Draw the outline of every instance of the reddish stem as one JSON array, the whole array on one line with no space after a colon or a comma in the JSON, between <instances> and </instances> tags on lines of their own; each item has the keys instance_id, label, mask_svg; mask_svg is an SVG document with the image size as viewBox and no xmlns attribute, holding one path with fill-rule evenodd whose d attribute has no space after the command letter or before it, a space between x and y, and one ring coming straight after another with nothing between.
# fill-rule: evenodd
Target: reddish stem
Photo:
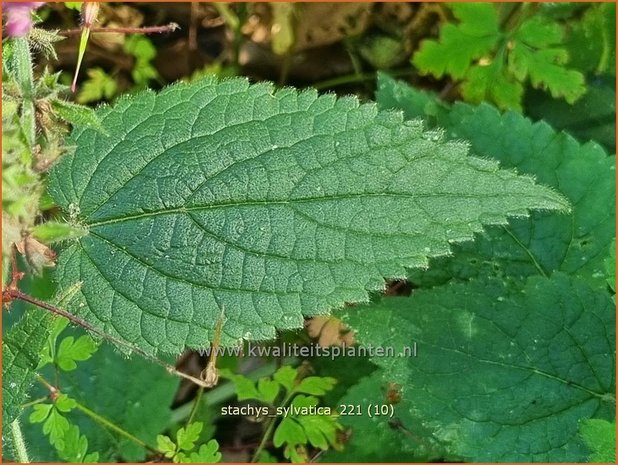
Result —
<instances>
[{"instance_id":1,"label":"reddish stem","mask_svg":"<svg viewBox=\"0 0 618 465\"><path fill-rule=\"evenodd\" d=\"M127 33L148 34L172 32L180 28L178 24L173 22L163 26L141 27L114 27L116 28L108 27L96 27L90 28L90 33ZM64 31L60 31L59 34L66 37L80 35L83 29L79 28L80 29L72 29Z\"/></svg>"}]
</instances>

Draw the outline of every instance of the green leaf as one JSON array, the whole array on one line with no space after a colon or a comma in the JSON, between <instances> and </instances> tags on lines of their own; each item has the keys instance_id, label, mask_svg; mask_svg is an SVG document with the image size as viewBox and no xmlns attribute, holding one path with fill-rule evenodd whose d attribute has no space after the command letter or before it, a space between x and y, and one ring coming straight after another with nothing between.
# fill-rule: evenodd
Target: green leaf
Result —
<instances>
[{"instance_id":1,"label":"green leaf","mask_svg":"<svg viewBox=\"0 0 618 465\"><path fill-rule=\"evenodd\" d=\"M3 435L2 439L3 453L10 456L10 451L13 442L8 434L11 423L18 417L22 410L22 406L27 400L29 391L34 381L35 370L39 363L41 353L49 335L52 319L50 313L27 306L28 310L21 320L10 329L3 338L2 345L2 415Z\"/></svg>"},{"instance_id":2,"label":"green leaf","mask_svg":"<svg viewBox=\"0 0 618 465\"><path fill-rule=\"evenodd\" d=\"M607 283L612 291L615 293L616 287L616 244L615 240L610 244L609 256L604 260Z\"/></svg>"},{"instance_id":3,"label":"green leaf","mask_svg":"<svg viewBox=\"0 0 618 465\"><path fill-rule=\"evenodd\" d=\"M33 407L33 411L30 415L29 420L32 423L41 423L45 421L49 416L53 407L53 404L35 404Z\"/></svg>"},{"instance_id":4,"label":"green leaf","mask_svg":"<svg viewBox=\"0 0 618 465\"><path fill-rule=\"evenodd\" d=\"M240 340L273 339L277 329L301 328L304 316L324 313L347 302L367 301L369 292L384 289L384 278L404 276L404 267L426 267L427 257L449 254L449 243L471 240L484 224L504 224L507 216L527 216L526 208L567 210L569 204L551 190L534 185L531 178L500 170L494 162L467 156L465 143L443 143L439 133L424 133L419 122L404 123L398 113L378 112L374 104L360 105L355 98L318 97L315 91L275 90L268 84L250 85L242 79L220 82L210 78L196 83L174 85L157 94L148 91L121 101L116 107L97 110L109 137L84 128L75 129L71 142L77 151L64 157L50 173L50 191L55 201L89 232L60 253L57 274L60 289L83 280L81 291L67 308L92 324L151 353L179 353L186 347L204 347L212 340L222 308L226 315L220 344L235 345Z\"/></svg>"},{"instance_id":5,"label":"green leaf","mask_svg":"<svg viewBox=\"0 0 618 465\"><path fill-rule=\"evenodd\" d=\"M432 260L429 272L410 271L411 279L418 284L435 285L451 278L466 279L473 276L527 276L535 274L548 275L557 270L584 277L605 288L603 260L615 236L615 160L594 143L580 144L564 133L558 133L543 122L535 123L514 112L500 113L489 105L472 106L461 103L450 106L436 101L436 97L395 81L385 75L380 75L377 99L382 108L398 108L403 110L408 118L426 117L430 126L437 125L445 128L449 138L469 140L473 151L483 156L499 160L502 165L536 177L538 181L553 187L568 198L573 206L573 216L548 215L544 212L535 212L527 219L511 219L508 226L491 227L473 243L454 245L454 256Z\"/></svg>"},{"instance_id":6,"label":"green leaf","mask_svg":"<svg viewBox=\"0 0 618 465\"><path fill-rule=\"evenodd\" d=\"M165 370L149 361L137 356L128 359L108 344L102 344L90 359L79 364L79 369L62 374L63 384L63 391L115 424L148 444L155 445L155 436L169 425L171 412L170 407L178 387L178 378L168 374ZM140 462L146 459L146 450L132 441L116 434L101 434L101 426L84 415L75 415L73 421L88 439L91 450L97 450L104 462ZM117 401L122 392L122 402Z\"/></svg>"},{"instance_id":7,"label":"green leaf","mask_svg":"<svg viewBox=\"0 0 618 465\"><path fill-rule=\"evenodd\" d=\"M554 98L564 97L567 102L572 104L584 94L586 90L584 75L577 71L565 69L562 65L566 63L568 55L565 49L547 49L532 51L524 42L515 44L509 56L509 64L515 75L520 81L529 76L532 86L536 88L545 88L549 90Z\"/></svg>"},{"instance_id":8,"label":"green leaf","mask_svg":"<svg viewBox=\"0 0 618 465\"><path fill-rule=\"evenodd\" d=\"M275 381L268 378L260 378L257 383L257 388L261 396L258 399L269 404L273 404L276 398L279 393L279 383Z\"/></svg>"},{"instance_id":9,"label":"green leaf","mask_svg":"<svg viewBox=\"0 0 618 465\"><path fill-rule=\"evenodd\" d=\"M81 229L77 228L67 223L49 221L35 226L32 229L32 234L34 238L46 244L60 242L65 240L74 239L85 232Z\"/></svg>"},{"instance_id":10,"label":"green leaf","mask_svg":"<svg viewBox=\"0 0 618 465\"><path fill-rule=\"evenodd\" d=\"M337 380L333 378L327 377L310 376L302 380L299 385L295 387L294 391L298 393L302 393L321 396L332 390L334 386L337 382Z\"/></svg>"},{"instance_id":11,"label":"green leaf","mask_svg":"<svg viewBox=\"0 0 618 465\"><path fill-rule=\"evenodd\" d=\"M249 399L261 399L262 395L258 391L253 381L246 377L247 376L232 373L230 369L220 369L219 374L221 378L229 379L234 384L237 397L239 401Z\"/></svg>"},{"instance_id":12,"label":"green leaf","mask_svg":"<svg viewBox=\"0 0 618 465\"><path fill-rule=\"evenodd\" d=\"M125 53L132 55L137 59L131 72L134 82L138 85L146 85L150 80L157 79L159 75L156 69L149 62L155 58L157 53L156 49L150 40L142 35L136 34L128 37L123 45L123 49Z\"/></svg>"},{"instance_id":13,"label":"green leaf","mask_svg":"<svg viewBox=\"0 0 618 465\"><path fill-rule=\"evenodd\" d=\"M466 101L474 103L479 103L483 101L491 101L496 102L501 107L521 110L521 100L524 93L523 85L505 74L502 65L499 61L494 61L486 66L475 66L471 68L467 74L467 79L463 82L461 87L462 95Z\"/></svg>"},{"instance_id":14,"label":"green leaf","mask_svg":"<svg viewBox=\"0 0 618 465\"><path fill-rule=\"evenodd\" d=\"M572 65L578 69L596 74L610 73L615 76L616 66L616 32L615 28L616 6L614 2L592 5L585 11L580 21L574 21L568 31L565 45L569 51Z\"/></svg>"},{"instance_id":15,"label":"green leaf","mask_svg":"<svg viewBox=\"0 0 618 465\"><path fill-rule=\"evenodd\" d=\"M592 452L587 461L594 463L616 463L616 423L598 419L589 419L583 421L580 427L581 436L588 447Z\"/></svg>"},{"instance_id":16,"label":"green leaf","mask_svg":"<svg viewBox=\"0 0 618 465\"><path fill-rule=\"evenodd\" d=\"M298 373L296 369L288 365L284 365L277 370L273 375L273 379L281 385L285 389L288 394L292 393L296 384L296 380Z\"/></svg>"},{"instance_id":17,"label":"green leaf","mask_svg":"<svg viewBox=\"0 0 618 465\"><path fill-rule=\"evenodd\" d=\"M54 407L60 412L65 413L69 412L77 406L76 401L65 394L60 394L54 402Z\"/></svg>"},{"instance_id":18,"label":"green leaf","mask_svg":"<svg viewBox=\"0 0 618 465\"><path fill-rule=\"evenodd\" d=\"M197 452L193 452L189 454L189 459L187 463L217 463L221 461L222 455L219 451L219 446L218 442L214 438L207 443L200 446Z\"/></svg>"},{"instance_id":19,"label":"green leaf","mask_svg":"<svg viewBox=\"0 0 618 465\"><path fill-rule=\"evenodd\" d=\"M195 422L190 424L183 428L180 428L177 433L177 439L178 449L187 451L192 450L195 446L195 442L199 439L203 426L202 422Z\"/></svg>"},{"instance_id":20,"label":"green leaf","mask_svg":"<svg viewBox=\"0 0 618 465\"><path fill-rule=\"evenodd\" d=\"M376 357L372 361L382 367L385 380L401 384L404 398L408 399L415 417L432 431L431 439L447 444L449 455L464 461L497 462L576 462L586 460L586 450L578 435L579 421L593 417L613 419L615 412L615 311L613 303L605 291L593 289L580 280L557 273L550 279L531 277L522 290L500 279L443 286L428 290L416 290L410 298L390 298L376 304L346 309L348 323L358 330L357 338L363 345L401 347L415 341L418 345L418 357ZM383 325L367 324L369 320L389 322Z\"/></svg>"},{"instance_id":21,"label":"green leaf","mask_svg":"<svg viewBox=\"0 0 618 465\"><path fill-rule=\"evenodd\" d=\"M73 10L80 11L82 6L82 3L84 2L63 2L66 7Z\"/></svg>"},{"instance_id":22,"label":"green leaf","mask_svg":"<svg viewBox=\"0 0 618 465\"><path fill-rule=\"evenodd\" d=\"M554 97L564 97L569 104L574 102L586 92L584 76L581 72L565 68L568 58L568 52L563 46L563 27L541 14L529 15L526 4L522 8L488 3L457 3L448 5L458 21L458 25L447 23L441 26L439 41L425 40L412 59L413 63L423 74L431 74L439 78L446 74L455 80L462 80L461 85L462 96L471 103L479 103L485 100L495 102L500 108L521 110L521 101L523 94L523 84L529 79L533 87L548 89ZM518 21L504 21L504 16L510 17L513 12Z\"/></svg>"},{"instance_id":23,"label":"green leaf","mask_svg":"<svg viewBox=\"0 0 618 465\"><path fill-rule=\"evenodd\" d=\"M350 438L342 450L329 450L320 458L320 462L336 462L340 463L353 462L377 463L402 462L454 462L458 458L449 456L438 441L432 437L431 432L414 414L413 406L405 395L397 404L393 405L394 411L393 419L386 416L367 415L365 411L356 412L356 406L380 405L385 403L388 383L383 380L388 376L383 370L378 370L359 381L356 385L351 387L337 403L346 407L348 415L340 415L340 423L351 430ZM350 412L356 413L350 416Z\"/></svg>"},{"instance_id":24,"label":"green leaf","mask_svg":"<svg viewBox=\"0 0 618 465\"><path fill-rule=\"evenodd\" d=\"M177 446L168 436L164 435L157 435L157 446L158 450L162 452L165 457L172 458L176 453Z\"/></svg>"},{"instance_id":25,"label":"green leaf","mask_svg":"<svg viewBox=\"0 0 618 465\"><path fill-rule=\"evenodd\" d=\"M65 444L64 436L68 431L70 427L69 421L61 413L58 409L52 408L48 417L43 424L43 433L48 436L50 444L59 450L63 449Z\"/></svg>"},{"instance_id":26,"label":"green leaf","mask_svg":"<svg viewBox=\"0 0 618 465\"><path fill-rule=\"evenodd\" d=\"M67 122L74 126L85 126L99 131L104 132L101 123L93 109L85 106L79 105L60 99L51 99L51 104L53 109L58 116Z\"/></svg>"},{"instance_id":27,"label":"green leaf","mask_svg":"<svg viewBox=\"0 0 618 465\"><path fill-rule=\"evenodd\" d=\"M88 79L82 83L77 99L77 101L81 104L92 102L96 102L103 99L109 100L116 94L118 89L117 84L113 77L109 76L102 68L91 68L87 70Z\"/></svg>"},{"instance_id":28,"label":"green leaf","mask_svg":"<svg viewBox=\"0 0 618 465\"><path fill-rule=\"evenodd\" d=\"M64 439L64 448L58 452L61 459L71 463L89 463L98 462L99 454L97 453L88 454L88 441L86 437L81 434L79 428L74 425L70 425L69 429L65 432Z\"/></svg>"},{"instance_id":29,"label":"green leaf","mask_svg":"<svg viewBox=\"0 0 618 465\"><path fill-rule=\"evenodd\" d=\"M498 42L498 20L496 8L493 3L453 3L448 5L459 22L457 25L446 23L441 28L439 41L424 40L419 51L413 56L413 64L424 73L430 73L439 78L447 73L456 79L463 78L470 67L472 61L483 57L491 52Z\"/></svg>"},{"instance_id":30,"label":"green leaf","mask_svg":"<svg viewBox=\"0 0 618 465\"><path fill-rule=\"evenodd\" d=\"M93 339L88 335L84 335L75 340L72 336L66 337L63 339L58 348L55 361L62 370L69 371L76 369L77 367L76 361L84 361L89 359L97 350L97 345Z\"/></svg>"},{"instance_id":31,"label":"green leaf","mask_svg":"<svg viewBox=\"0 0 618 465\"><path fill-rule=\"evenodd\" d=\"M307 440L304 429L295 419L286 415L276 428L273 440L274 447L281 447L284 443L288 446L292 446L300 444L305 444Z\"/></svg>"},{"instance_id":32,"label":"green leaf","mask_svg":"<svg viewBox=\"0 0 618 465\"><path fill-rule=\"evenodd\" d=\"M616 113L616 101L615 76L603 75L589 79L587 93L573 105L561 100L556 100L543 91L531 91L526 93L524 105L526 114L533 119L543 119L557 130L564 130L582 142L592 139L602 144L607 151L614 151L616 144L615 117Z\"/></svg>"}]
</instances>

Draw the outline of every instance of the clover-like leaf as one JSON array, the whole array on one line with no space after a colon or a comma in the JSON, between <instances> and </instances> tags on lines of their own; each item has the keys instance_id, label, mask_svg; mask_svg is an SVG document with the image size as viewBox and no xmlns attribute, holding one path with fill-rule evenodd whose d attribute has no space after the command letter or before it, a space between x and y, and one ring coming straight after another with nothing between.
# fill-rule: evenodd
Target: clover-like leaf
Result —
<instances>
[{"instance_id":1,"label":"clover-like leaf","mask_svg":"<svg viewBox=\"0 0 618 465\"><path fill-rule=\"evenodd\" d=\"M195 443L199 438L201 432L203 428L203 423L199 422L193 422L185 427L178 430L177 435L177 439L178 449L188 451L195 447Z\"/></svg>"},{"instance_id":2,"label":"clover-like leaf","mask_svg":"<svg viewBox=\"0 0 618 465\"><path fill-rule=\"evenodd\" d=\"M82 335L77 340L72 336L65 337L60 344L56 356L56 362L61 369L65 371L71 371L78 367L76 361L84 361L89 359L97 350L97 343L88 335Z\"/></svg>"},{"instance_id":3,"label":"clover-like leaf","mask_svg":"<svg viewBox=\"0 0 618 465\"><path fill-rule=\"evenodd\" d=\"M217 463L221 461L222 455L219 451L219 444L215 439L211 439L208 443L202 444L196 452L191 452L186 460L183 460L183 462L190 463Z\"/></svg>"},{"instance_id":4,"label":"clover-like leaf","mask_svg":"<svg viewBox=\"0 0 618 465\"><path fill-rule=\"evenodd\" d=\"M273 339L277 329L301 328L304 316L323 314L348 302L367 301L369 292L384 289L384 279L405 276L405 267L426 267L428 257L449 254L449 243L471 240L484 224L504 224L507 216L527 216L527 208L567 210L568 203L552 190L535 185L532 178L499 169L497 163L469 156L464 142L443 142L439 132L423 132L421 122L404 122L399 113L378 111L374 104L361 104L354 98L318 97L316 91L274 90L272 86L235 79L222 82L210 78L196 83L174 85L157 94L144 92L97 113L108 136L87 128L75 129L71 142L77 150L61 160L50 174L50 192L57 203L88 232L59 253L57 272L60 290L80 280L84 283L68 309L92 324L151 353L179 353L186 347L204 347L213 337L222 309L226 315L220 343L229 346L241 340Z\"/></svg>"},{"instance_id":5,"label":"clover-like leaf","mask_svg":"<svg viewBox=\"0 0 618 465\"><path fill-rule=\"evenodd\" d=\"M501 461L577 462L586 460L587 452L579 435L580 421L589 418L613 419L615 414L615 311L613 302L604 290L594 289L582 280L555 273L551 279L532 276L521 290L508 280L488 279L484 282L459 283L414 292L410 298L390 298L376 304L346 309L349 324L358 330L357 337L362 344L400 348L413 342L418 343L418 357L377 357L372 360L383 368L384 380L401 384L403 397L409 403L410 415L431 431L425 438L409 433L409 440L426 446L443 445L449 458L467 461ZM402 431L417 429L413 424L401 424ZM368 323L380 320L386 324Z\"/></svg>"}]
</instances>

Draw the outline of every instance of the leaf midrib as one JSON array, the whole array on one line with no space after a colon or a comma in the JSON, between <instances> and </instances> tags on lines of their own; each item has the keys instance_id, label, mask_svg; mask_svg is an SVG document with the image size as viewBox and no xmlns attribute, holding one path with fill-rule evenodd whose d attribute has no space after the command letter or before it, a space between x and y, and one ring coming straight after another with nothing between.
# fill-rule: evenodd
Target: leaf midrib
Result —
<instances>
[{"instance_id":1,"label":"leaf midrib","mask_svg":"<svg viewBox=\"0 0 618 465\"><path fill-rule=\"evenodd\" d=\"M463 199L498 198L511 195L513 193L486 194L488 193L474 194L465 194L458 192L445 192L441 193L412 194L398 193L371 193L343 194L315 197L306 197L295 199L280 200L246 201L233 201L204 205L184 206L158 210L110 218L92 223L85 223L84 225L90 228L137 219L162 215L220 208L234 207L282 205L323 201L331 201L362 198L361 199L376 197L396 197L416 199L436 198L441 197ZM553 203L556 199L545 197L548 202ZM505 217L514 215L508 211L503 213ZM537 201L539 196L521 196L524 197L531 197Z\"/></svg>"}]
</instances>

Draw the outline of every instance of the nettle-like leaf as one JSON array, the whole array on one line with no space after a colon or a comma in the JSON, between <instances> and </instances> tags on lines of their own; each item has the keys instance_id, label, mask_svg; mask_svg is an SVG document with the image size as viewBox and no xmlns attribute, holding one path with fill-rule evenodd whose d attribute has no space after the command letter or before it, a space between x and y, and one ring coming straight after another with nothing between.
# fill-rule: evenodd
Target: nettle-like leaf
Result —
<instances>
[{"instance_id":1,"label":"nettle-like leaf","mask_svg":"<svg viewBox=\"0 0 618 465\"><path fill-rule=\"evenodd\" d=\"M402 397L410 403L410 414L432 434L420 442L444 444L447 456L465 461L498 462L537 461L541 462L586 461L587 451L579 435L580 421L591 417L613 420L615 413L615 306L606 292L593 289L581 280L556 273L551 279L531 277L522 290L507 281L495 279L450 285L415 291L410 298L388 298L379 303L346 309L347 323L358 329L357 338L363 345L392 346L397 352L416 341L418 357L378 357L371 359L383 369L383 380L398 383L402 386ZM410 441L418 440L418 430L414 424L402 424L403 430L417 431L409 436ZM368 325L366 321L380 321L386 323Z\"/></svg>"},{"instance_id":2,"label":"nettle-like leaf","mask_svg":"<svg viewBox=\"0 0 618 465\"><path fill-rule=\"evenodd\" d=\"M563 44L563 27L540 14L519 21L512 30L500 25L498 6L491 3L453 3L449 6L458 24L446 23L441 27L439 40L424 40L412 59L413 63L422 73L431 74L439 78L446 74L457 80L461 80L461 91L466 100L475 103L491 101L502 108L521 109L521 100L523 96L525 83L528 79L534 88L548 89L555 98L562 97L571 104L586 92L584 75L578 71L565 68L568 58L568 53ZM526 16L526 11L517 13Z\"/></svg>"},{"instance_id":3,"label":"nettle-like leaf","mask_svg":"<svg viewBox=\"0 0 618 465\"><path fill-rule=\"evenodd\" d=\"M46 343L51 330L51 315L41 310L30 308L27 314L11 328L3 338L2 345L2 376L3 380L2 399L2 440L3 454L10 457L13 444L10 435L10 425L21 414L22 406L26 401L31 387L34 382L35 371L40 360L40 355Z\"/></svg>"},{"instance_id":4,"label":"nettle-like leaf","mask_svg":"<svg viewBox=\"0 0 618 465\"><path fill-rule=\"evenodd\" d=\"M551 186L566 196L574 207L572 216L550 215L545 212L533 212L529 218L511 219L508 226L491 227L473 243L455 245L453 256L433 260L428 273L411 272L410 277L417 284L434 285L450 278L466 279L472 276L507 275L520 277L538 274L547 275L557 270L583 277L596 285L605 287L604 259L615 236L615 157L609 155L595 143L580 144L567 134L556 132L544 122L535 123L514 112L501 113L489 105L473 106L461 103L451 106L440 102L431 94L416 90L404 83L397 82L385 75L379 77L379 89L376 97L381 107L402 109L408 118L425 117L428 125L444 127L449 138L469 140L473 151L487 157L499 160L502 165L534 176L541 182Z\"/></svg>"},{"instance_id":5,"label":"nettle-like leaf","mask_svg":"<svg viewBox=\"0 0 618 465\"><path fill-rule=\"evenodd\" d=\"M504 224L507 216L527 216L526 208L566 210L569 204L560 195L510 171L499 171L497 163L468 156L464 142L443 142L439 132L423 132L421 122L404 122L398 112L379 112L374 104L361 105L356 98L318 97L316 91L274 90L270 84L251 85L241 78L222 82L210 78L197 83L174 85L159 93L145 92L97 112L109 136L82 127L73 132L74 153L64 158L50 174L49 189L56 202L88 233L60 252L57 274L60 289L82 280L83 286L68 308L88 322L149 352L179 353L186 347L203 347L214 334L216 323L224 309L223 345L236 344L239 339L272 339L277 329L301 328L304 316L324 313L347 302L367 300L368 292L384 289L384 279L405 276L404 267L426 267L428 257L449 254L449 243L469 240L487 224Z\"/></svg>"},{"instance_id":6,"label":"nettle-like leaf","mask_svg":"<svg viewBox=\"0 0 618 465\"><path fill-rule=\"evenodd\" d=\"M406 389L385 380L385 373L381 368L362 378L343 395L338 404L346 407L348 411L356 412L356 406L381 405L391 405L393 409L393 418L377 415L368 416L365 411L357 415L340 415L340 424L351 430L351 435L342 450L328 450L319 458L319 462L332 463L350 463L363 461L367 463L418 462L448 462L456 461L460 458L448 455L446 448L414 414L413 399L404 394ZM402 389L404 395L398 399L388 399L389 389Z\"/></svg>"}]
</instances>

